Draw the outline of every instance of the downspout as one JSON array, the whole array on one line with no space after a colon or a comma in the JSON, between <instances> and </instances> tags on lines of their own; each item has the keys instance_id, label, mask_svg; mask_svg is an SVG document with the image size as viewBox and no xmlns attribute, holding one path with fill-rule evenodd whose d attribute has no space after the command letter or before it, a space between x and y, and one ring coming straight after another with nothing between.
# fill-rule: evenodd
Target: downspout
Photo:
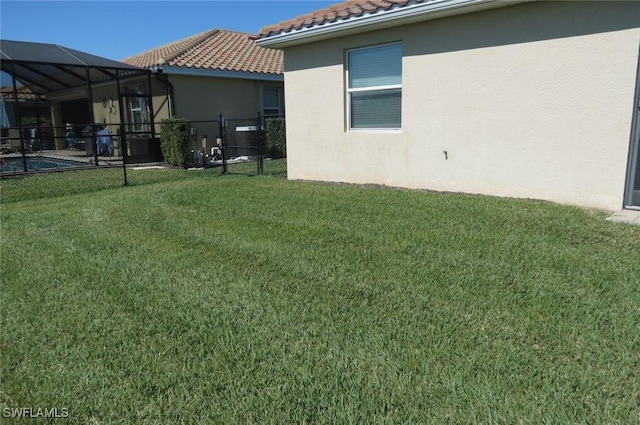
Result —
<instances>
[{"instance_id":1,"label":"downspout","mask_svg":"<svg viewBox=\"0 0 640 425\"><path fill-rule=\"evenodd\" d=\"M175 116L175 107L174 88L172 84L169 80L168 75L162 73L162 68L155 67L151 70L156 76L157 79L165 83L167 90L167 99L169 107L169 117L172 118Z\"/></svg>"}]
</instances>

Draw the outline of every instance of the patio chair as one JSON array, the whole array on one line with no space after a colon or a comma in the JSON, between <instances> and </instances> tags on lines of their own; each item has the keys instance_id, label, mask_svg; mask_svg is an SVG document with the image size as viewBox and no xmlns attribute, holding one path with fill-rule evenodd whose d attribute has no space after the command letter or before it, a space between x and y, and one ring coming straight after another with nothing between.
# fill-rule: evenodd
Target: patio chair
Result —
<instances>
[{"instance_id":1,"label":"patio chair","mask_svg":"<svg viewBox=\"0 0 640 425\"><path fill-rule=\"evenodd\" d=\"M73 132L72 128L68 127L67 126L67 130L65 134L65 140L67 144L67 146L71 149L78 149L78 147L81 141L76 137L74 132Z\"/></svg>"}]
</instances>

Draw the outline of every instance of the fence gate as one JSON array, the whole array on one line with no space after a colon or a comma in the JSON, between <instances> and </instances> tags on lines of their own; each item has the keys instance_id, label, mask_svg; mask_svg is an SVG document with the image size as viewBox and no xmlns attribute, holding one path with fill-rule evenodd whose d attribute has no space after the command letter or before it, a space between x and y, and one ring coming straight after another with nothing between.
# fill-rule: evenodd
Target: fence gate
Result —
<instances>
[{"instance_id":1,"label":"fence gate","mask_svg":"<svg viewBox=\"0 0 640 425\"><path fill-rule=\"evenodd\" d=\"M264 125L262 117L259 115L254 119L238 119L226 118L220 115L220 130L222 145L221 153L223 160L224 173L233 174L256 175L263 173L263 164L265 148L265 142Z\"/></svg>"}]
</instances>

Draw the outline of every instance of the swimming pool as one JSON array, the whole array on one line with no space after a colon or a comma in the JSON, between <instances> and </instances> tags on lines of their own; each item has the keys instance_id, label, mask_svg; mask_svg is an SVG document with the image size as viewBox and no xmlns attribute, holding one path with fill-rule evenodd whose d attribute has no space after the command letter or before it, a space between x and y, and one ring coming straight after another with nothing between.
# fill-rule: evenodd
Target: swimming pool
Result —
<instances>
[{"instance_id":1,"label":"swimming pool","mask_svg":"<svg viewBox=\"0 0 640 425\"><path fill-rule=\"evenodd\" d=\"M26 159L28 171L48 170L52 169L69 168L89 165L84 162L46 157L27 157ZM12 157L10 158L3 158L0 167L0 172L5 173L11 173L24 172L24 165L22 157Z\"/></svg>"}]
</instances>

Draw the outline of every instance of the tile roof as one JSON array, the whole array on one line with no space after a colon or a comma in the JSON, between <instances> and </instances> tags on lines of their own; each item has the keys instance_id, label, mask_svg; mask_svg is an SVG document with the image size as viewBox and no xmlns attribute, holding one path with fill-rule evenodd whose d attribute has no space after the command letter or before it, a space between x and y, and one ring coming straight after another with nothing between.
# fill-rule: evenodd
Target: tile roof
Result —
<instances>
[{"instance_id":1,"label":"tile roof","mask_svg":"<svg viewBox=\"0 0 640 425\"><path fill-rule=\"evenodd\" d=\"M147 68L163 65L199 69L278 74L283 74L283 51L257 46L254 35L232 31L213 29L137 54L121 60L122 62L140 67Z\"/></svg>"},{"instance_id":2,"label":"tile roof","mask_svg":"<svg viewBox=\"0 0 640 425\"><path fill-rule=\"evenodd\" d=\"M329 23L346 20L362 16L404 7L415 4L426 2L425 0L349 0L342 3L338 3L322 9L288 20L276 24L262 27L257 36L261 38L291 31L314 27Z\"/></svg>"}]
</instances>

